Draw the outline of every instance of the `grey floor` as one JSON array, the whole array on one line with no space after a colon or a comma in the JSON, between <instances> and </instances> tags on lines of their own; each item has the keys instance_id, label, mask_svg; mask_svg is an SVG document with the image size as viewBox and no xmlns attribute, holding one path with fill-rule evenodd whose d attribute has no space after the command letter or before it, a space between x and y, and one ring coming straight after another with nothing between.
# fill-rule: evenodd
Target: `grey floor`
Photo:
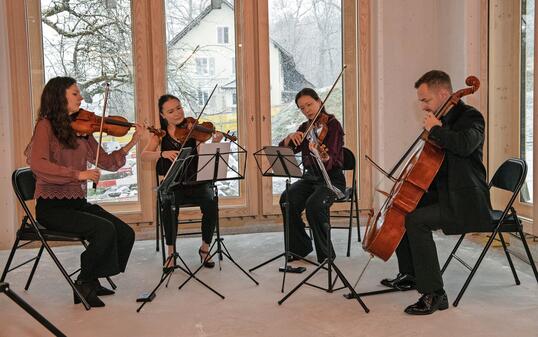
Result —
<instances>
[{"instance_id":1,"label":"grey floor","mask_svg":"<svg viewBox=\"0 0 538 337\"><path fill-rule=\"evenodd\" d=\"M222 262L222 269L204 270L198 275L201 279L222 293L225 297L224 301L192 280L180 291L177 287L186 277L178 271L174 274L167 289L162 288L153 302L148 304L138 314L135 300L140 293L150 290L159 279L161 270L161 254L155 252L154 240L136 242L127 272L113 278L118 286L116 295L103 298L107 306L86 311L82 305L74 305L70 289L47 255L43 259L30 289L26 293L23 288L29 269L25 267L8 275L13 290L34 306L68 336L261 336L467 336L538 336L538 285L528 265L517 263L521 285L516 287L504 257L497 251L490 252L458 307L423 317L413 317L403 313L403 308L419 299L416 291L362 298L371 310L367 315L356 301L343 299L344 290L330 294L311 287L303 287L281 306L276 303L283 295L280 291L282 276L276 269L283 263L282 258L250 274L261 283L257 286L226 259ZM225 242L232 255L241 266L248 269L282 251L282 233L261 233L225 236ZM0 296L0 336L46 336L51 335L5 296ZM335 247L339 255L336 262L353 284L367 260L367 256L355 240L350 259L344 256L346 239L343 231L333 231ZM360 291L380 289L379 279L396 274L396 261L393 257L388 263L373 259L358 287ZM454 299L467 274L463 267L454 262L443 277L450 302ZM182 238L177 242L181 255L192 268L199 263L196 253L200 238ZM77 267L80 246L55 248L65 266ZM456 238L436 235L440 258L443 262ZM463 256L472 256L481 249L476 242L466 242ZM287 292L307 274L289 275L285 286ZM3 268L9 252L0 251L0 262ZM323 273L312 282L322 285L327 281ZM28 256L36 250L24 250L18 257Z\"/></svg>"}]
</instances>

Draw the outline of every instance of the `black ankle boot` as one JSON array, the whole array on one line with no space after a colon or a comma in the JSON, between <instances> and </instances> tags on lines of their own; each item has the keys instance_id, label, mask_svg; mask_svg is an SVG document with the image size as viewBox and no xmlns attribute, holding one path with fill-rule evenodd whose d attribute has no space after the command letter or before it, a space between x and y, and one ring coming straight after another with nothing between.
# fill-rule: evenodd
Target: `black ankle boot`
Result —
<instances>
[{"instance_id":1,"label":"black ankle boot","mask_svg":"<svg viewBox=\"0 0 538 337\"><path fill-rule=\"evenodd\" d=\"M105 303L100 300L97 296L95 282L91 281L76 280L75 286L80 293L86 300L91 307L104 307ZM77 304L81 302L81 300L74 291L74 303Z\"/></svg>"}]
</instances>

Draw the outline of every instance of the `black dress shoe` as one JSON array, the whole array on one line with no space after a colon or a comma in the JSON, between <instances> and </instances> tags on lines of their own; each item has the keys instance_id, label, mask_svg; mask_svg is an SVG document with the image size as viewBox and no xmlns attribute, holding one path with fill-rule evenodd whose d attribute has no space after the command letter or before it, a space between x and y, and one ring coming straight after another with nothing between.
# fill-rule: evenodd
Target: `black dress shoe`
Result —
<instances>
[{"instance_id":1,"label":"black dress shoe","mask_svg":"<svg viewBox=\"0 0 538 337\"><path fill-rule=\"evenodd\" d=\"M115 294L115 291L112 290L105 287L104 287L100 284L98 279L97 279L93 281L96 285L95 287L96 295L99 296L106 296Z\"/></svg>"},{"instance_id":2,"label":"black dress shoe","mask_svg":"<svg viewBox=\"0 0 538 337\"><path fill-rule=\"evenodd\" d=\"M408 306L405 310L406 313L412 315L427 315L431 314L437 310L443 310L448 309L449 305L447 296L444 290L442 294L435 293L431 293L425 294L415 304Z\"/></svg>"},{"instance_id":3,"label":"black dress shoe","mask_svg":"<svg viewBox=\"0 0 538 337\"><path fill-rule=\"evenodd\" d=\"M86 281L78 280L75 282L75 286L77 289L86 300L91 307L104 307L105 303L100 300L97 296L95 282L93 281ZM74 304L79 304L81 301L80 297L74 291Z\"/></svg>"},{"instance_id":4,"label":"black dress shoe","mask_svg":"<svg viewBox=\"0 0 538 337\"><path fill-rule=\"evenodd\" d=\"M384 279L380 281L381 284L387 287L396 289L402 291L416 289L416 282L414 277L408 274L397 273L399 274L393 279Z\"/></svg>"}]
</instances>

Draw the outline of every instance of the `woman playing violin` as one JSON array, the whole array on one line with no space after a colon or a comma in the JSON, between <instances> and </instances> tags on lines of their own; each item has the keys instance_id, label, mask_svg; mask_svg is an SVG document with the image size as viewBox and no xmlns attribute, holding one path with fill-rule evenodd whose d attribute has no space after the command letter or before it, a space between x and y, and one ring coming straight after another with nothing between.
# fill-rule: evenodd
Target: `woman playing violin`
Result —
<instances>
[{"instance_id":1,"label":"woman playing violin","mask_svg":"<svg viewBox=\"0 0 538 337\"><path fill-rule=\"evenodd\" d=\"M141 126L137 125L137 129L130 142L120 149L108 154L99 146L92 134L85 135L77 134L71 126L71 116L78 112L83 99L75 80L69 77L55 77L46 84L42 93L38 119L31 142L26 150L27 160L36 178L35 196L36 200L36 217L40 224L51 230L82 235L89 243L87 248L81 255L81 270L74 284L92 307L100 307L105 306L98 296L110 295L115 292L100 285L98 279L124 272L135 238L134 231L124 222L99 206L88 203L86 199L86 187L88 179L97 182L100 176L99 169L88 169L87 164L95 162L96 152L100 151L99 168L114 171L124 166L127 153L140 140ZM75 304L81 301L75 296Z\"/></svg>"},{"instance_id":2,"label":"woman playing violin","mask_svg":"<svg viewBox=\"0 0 538 337\"><path fill-rule=\"evenodd\" d=\"M303 167L306 171L304 177L290 186L289 191L289 208L290 222L287 227L289 228L289 250L296 255L306 257L313 249L311 240L305 231L305 226L301 216L302 212L306 209L306 216L313 233L318 262L323 262L328 256L330 250L334 256L332 245L327 242L326 227L329 222L328 206L327 202L330 192L324 180L311 155L311 149L315 147L314 143L303 136L310 123L314 122L317 137L324 135L323 139L319 139L322 146L321 152L326 152L321 157L325 169L333 185L342 191L345 189L345 177L342 170L343 164L343 130L341 125L334 115L328 114L323 107L316 121L312 121L322 104L317 92L310 88L304 88L296 94L295 101L297 106L308 120L300 125L296 132L290 134L280 142L280 146L294 146L294 153L302 152ZM280 199L280 203L283 217L286 220L285 209L286 196L284 191ZM293 261L293 255L287 259Z\"/></svg>"},{"instance_id":3,"label":"woman playing violin","mask_svg":"<svg viewBox=\"0 0 538 337\"><path fill-rule=\"evenodd\" d=\"M165 175L178 155L184 141L184 147L189 147L193 149L192 154L196 154L196 147L200 142L193 138L181 139L180 135L187 134L189 129L193 126L190 118L185 118L183 107L179 99L172 95L162 95L158 101L158 107L161 127L167 134L161 139L156 135L152 135L141 156L142 160L157 160L156 169L158 175ZM202 214L202 242L198 252L202 263L208 268L214 268L215 262L206 260L215 228L218 211L218 206L213 197L213 191L208 183L191 186L184 186L175 190L176 214L174 219L169 219L168 212L164 212L162 219L169 256L174 253L177 233L177 217L179 213L179 206L188 203L199 204ZM187 175L191 176L196 173L197 168L193 160L187 169ZM220 142L224 136L216 131L213 135L213 142ZM172 205L161 205L165 209ZM172 267L168 265L164 268Z\"/></svg>"}]
</instances>

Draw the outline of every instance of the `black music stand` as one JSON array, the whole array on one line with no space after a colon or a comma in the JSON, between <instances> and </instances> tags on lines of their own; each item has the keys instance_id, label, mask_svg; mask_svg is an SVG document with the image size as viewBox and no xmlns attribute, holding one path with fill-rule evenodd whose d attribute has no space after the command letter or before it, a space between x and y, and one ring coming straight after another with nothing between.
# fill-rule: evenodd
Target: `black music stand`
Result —
<instances>
[{"instance_id":1,"label":"black music stand","mask_svg":"<svg viewBox=\"0 0 538 337\"><path fill-rule=\"evenodd\" d=\"M304 284L326 291L330 293L341 289L348 288L349 290L357 300L366 313L370 312L368 308L361 299L347 279L334 262L334 253L331 242L331 227L329 223L326 223L328 247L329 251L327 255L328 257L320 264L315 269L277 303L280 305ZM327 289L307 282L313 277L316 273L323 269L328 271L328 284ZM323 202L328 209L337 198L336 193L327 187L328 192L327 197ZM287 222L289 226L289 200L286 200L286 212ZM343 284L343 286L339 288L334 287L339 278ZM278 153L279 160L285 167L285 163L283 162L284 156ZM332 273L333 269L336 274L334 281L332 279ZM288 191L286 191L286 197L288 197ZM311 262L305 259L303 259L304 261ZM286 237L284 241L288 241ZM268 261L269 262L276 258Z\"/></svg>"},{"instance_id":2,"label":"black music stand","mask_svg":"<svg viewBox=\"0 0 538 337\"><path fill-rule=\"evenodd\" d=\"M302 164L298 162L296 156L289 147L266 146L254 153L254 155L258 168L264 177L281 177L286 178L286 199L284 204L286 221L284 221L284 252L250 269L249 273L281 257L285 257L285 261L284 268L279 268L283 273L281 292L284 292L284 288L287 272L296 273L301 273L307 270L303 267L294 268L288 264L288 257L292 257L295 259L304 261L317 266L318 264L294 253L289 251L289 224L290 220L289 209L289 189L291 178L300 178L304 176L301 168Z\"/></svg>"},{"instance_id":3,"label":"black music stand","mask_svg":"<svg viewBox=\"0 0 538 337\"><path fill-rule=\"evenodd\" d=\"M218 205L218 188L216 184L218 182L244 179L244 174L246 167L246 153L248 152L235 141L220 143L201 143L196 156L195 156L198 161L198 170L183 182L184 186L194 185L209 182L214 192L214 199ZM217 238L213 242L206 257L199 267L179 286L180 290L191 278L195 278L197 273L203 268L205 262L211 260L214 256L218 254L219 270L222 270L221 262L224 256L229 259L232 263L257 285L260 284L250 275L234 260L223 241L220 235L220 227L219 218L217 215L216 224L216 234ZM231 145L235 145L236 149L231 149ZM233 157L236 161L231 161Z\"/></svg>"},{"instance_id":4,"label":"black music stand","mask_svg":"<svg viewBox=\"0 0 538 337\"><path fill-rule=\"evenodd\" d=\"M43 316L35 309L23 299L10 289L9 284L4 282L0 282L0 292L5 294L7 296L12 300L35 319L55 336L61 337L65 337L65 334L61 331Z\"/></svg>"},{"instance_id":5,"label":"black music stand","mask_svg":"<svg viewBox=\"0 0 538 337\"><path fill-rule=\"evenodd\" d=\"M175 219L175 203L174 188L183 184L183 179L186 174L186 168L194 156L190 155L192 148L183 148L181 152L175 159L160 185L157 188L157 196L161 201L160 205L170 204L172 206L167 209L161 208L158 212L170 212L170 219ZM201 284L224 300L224 296L196 277L179 254L178 254L174 244L174 253L167 258L164 265L167 266L173 263L173 267L163 268L163 272L157 285L149 294L144 294L136 300L142 303L137 310L138 313L146 303L150 302L154 299L156 292L161 285L167 280L166 285L167 287L174 269L179 269L188 275L189 279L194 278ZM183 266L176 263L178 258Z\"/></svg>"}]
</instances>

